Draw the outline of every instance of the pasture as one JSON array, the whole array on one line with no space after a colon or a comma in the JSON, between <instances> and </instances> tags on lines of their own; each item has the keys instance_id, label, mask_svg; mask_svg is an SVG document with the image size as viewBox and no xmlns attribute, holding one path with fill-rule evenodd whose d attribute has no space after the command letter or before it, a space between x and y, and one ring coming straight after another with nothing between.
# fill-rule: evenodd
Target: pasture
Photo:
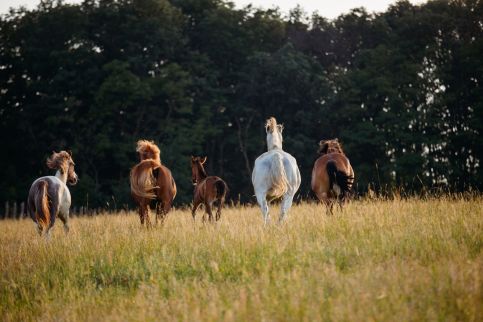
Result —
<instances>
[{"instance_id":1,"label":"pasture","mask_svg":"<svg viewBox=\"0 0 483 322\"><path fill-rule=\"evenodd\" d=\"M149 230L141 226L136 212L72 218L70 234L65 236L60 223L54 227L50 241L39 238L31 220L8 220L0 222L0 316L3 321L53 320L80 321L289 321L419 321L424 320L475 321L483 317L482 273L483 201L481 197L463 199L446 197L441 199L379 200L357 200L332 216L327 216L323 207L314 203L305 203L293 206L284 225L275 225L279 210L271 207L272 224L265 228L259 207L226 208L217 224L201 224L201 210L194 225L189 209L169 212L164 225Z\"/></svg>"}]
</instances>

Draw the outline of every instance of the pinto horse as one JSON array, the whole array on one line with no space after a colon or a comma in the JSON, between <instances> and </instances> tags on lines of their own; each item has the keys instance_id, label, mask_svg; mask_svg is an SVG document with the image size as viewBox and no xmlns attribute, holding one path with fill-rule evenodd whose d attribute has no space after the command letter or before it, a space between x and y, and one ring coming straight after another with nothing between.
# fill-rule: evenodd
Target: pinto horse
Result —
<instances>
[{"instance_id":1,"label":"pinto horse","mask_svg":"<svg viewBox=\"0 0 483 322\"><path fill-rule=\"evenodd\" d=\"M78 182L78 177L74 169L74 163L71 152L62 151L58 153L54 152L46 161L48 168L57 170L55 176L46 176L36 179L31 186L28 197L27 206L27 210L30 216L37 226L38 232L40 236L45 230L45 236L49 238L51 229L54 225L57 215L64 224L64 230L67 234L69 230L69 211L71 203L71 194L66 184L74 185Z\"/></svg>"},{"instance_id":2,"label":"pinto horse","mask_svg":"<svg viewBox=\"0 0 483 322\"><path fill-rule=\"evenodd\" d=\"M254 188L257 201L261 208L265 224L269 223L269 210L268 206L269 202L275 199L282 198L279 222L283 221L292 204L293 198L300 186L301 182L301 175L295 158L288 153L282 150L282 136L283 126L277 123L276 118L272 117L267 120L265 126L268 151L259 156L255 161L255 165L252 174L252 181Z\"/></svg>"},{"instance_id":3,"label":"pinto horse","mask_svg":"<svg viewBox=\"0 0 483 322\"><path fill-rule=\"evenodd\" d=\"M321 156L316 161L313 168L311 182L311 187L318 199L326 205L330 213L332 213L335 198L338 202L341 209L343 204L348 199L354 180L354 172L349 160L344 153L338 139L332 140L323 140L319 142L319 148L318 152Z\"/></svg>"},{"instance_id":4,"label":"pinto horse","mask_svg":"<svg viewBox=\"0 0 483 322\"><path fill-rule=\"evenodd\" d=\"M195 157L191 156L192 182L195 187L192 213L193 221L195 220L196 211L200 204L204 204L206 213L208 213L209 221L213 221L212 214L212 206L215 201L218 201L218 205L216 215L216 222L221 218L221 210L223 206L226 195L228 191L228 185L220 177L214 176L207 176L204 165L208 157ZM205 220L205 215L203 215L203 223Z\"/></svg>"},{"instance_id":5,"label":"pinto horse","mask_svg":"<svg viewBox=\"0 0 483 322\"><path fill-rule=\"evenodd\" d=\"M170 170L161 164L159 148L152 141L142 140L138 140L136 150L139 154L140 162L131 169L130 176L131 192L133 199L139 204L139 215L142 226L146 220L147 227L151 226L149 216L149 205L152 200L156 200L156 223L157 225L159 216L162 223L170 210L177 191L175 182Z\"/></svg>"}]
</instances>

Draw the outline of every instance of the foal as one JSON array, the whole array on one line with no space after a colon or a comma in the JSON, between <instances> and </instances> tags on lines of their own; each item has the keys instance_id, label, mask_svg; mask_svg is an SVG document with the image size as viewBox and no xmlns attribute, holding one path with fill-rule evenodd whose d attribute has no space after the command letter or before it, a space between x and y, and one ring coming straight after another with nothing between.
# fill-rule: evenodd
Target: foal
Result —
<instances>
[{"instance_id":1,"label":"foal","mask_svg":"<svg viewBox=\"0 0 483 322\"><path fill-rule=\"evenodd\" d=\"M156 200L156 224L158 221L158 217L161 217L161 222L163 222L167 214L170 210L177 191L175 182L170 170L161 164L159 148L152 141L142 140L138 140L136 150L139 154L140 161L137 165L133 167L130 173L131 193L134 200L138 203L140 220L142 225L146 222L148 227L150 226L149 211L149 205L152 200Z\"/></svg>"},{"instance_id":2,"label":"foal","mask_svg":"<svg viewBox=\"0 0 483 322\"><path fill-rule=\"evenodd\" d=\"M192 182L195 187L192 214L193 220L195 220L196 210L202 202L205 206L205 211L208 213L209 221L213 221L212 214L212 206L215 201L218 201L218 205L216 215L216 222L221 218L221 211L228 189L227 185L220 177L214 176L207 176L206 172L203 165L204 165L208 157L200 158L202 157L191 157L192 178ZM205 215L203 215L203 221L205 221Z\"/></svg>"},{"instance_id":3,"label":"foal","mask_svg":"<svg viewBox=\"0 0 483 322\"><path fill-rule=\"evenodd\" d=\"M57 169L55 176L46 176L39 178L33 182L28 195L27 210L31 218L36 223L39 236L44 232L47 239L50 235L50 231L54 224L57 215L64 224L64 230L67 234L69 230L69 211L71 203L71 195L66 183L74 185L78 182L78 177L74 169L74 163L71 152L62 151L58 153L54 152L47 160L47 166L51 169Z\"/></svg>"},{"instance_id":4,"label":"foal","mask_svg":"<svg viewBox=\"0 0 483 322\"><path fill-rule=\"evenodd\" d=\"M332 140L323 140L319 142L319 148L318 152L321 156L316 161L313 167L311 185L312 189L320 201L326 205L331 214L334 202L333 198L337 200L341 208L346 199L348 198L354 181L354 172L348 158L346 157L338 140L338 139Z\"/></svg>"}]
</instances>

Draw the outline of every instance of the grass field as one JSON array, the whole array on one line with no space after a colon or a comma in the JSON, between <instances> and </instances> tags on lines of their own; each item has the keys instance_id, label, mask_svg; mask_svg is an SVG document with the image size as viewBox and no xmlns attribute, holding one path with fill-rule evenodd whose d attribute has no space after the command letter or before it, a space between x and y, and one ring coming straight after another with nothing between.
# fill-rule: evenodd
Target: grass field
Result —
<instances>
[{"instance_id":1,"label":"grass field","mask_svg":"<svg viewBox=\"0 0 483 322\"><path fill-rule=\"evenodd\" d=\"M57 224L49 243L38 237L30 220L8 220L0 222L0 316L3 321L49 320L68 321L261 321L481 321L483 314L482 274L483 270L483 198L474 198L470 200L444 198L431 200L355 201L342 212L327 217L323 207L315 204L294 205L286 224L263 227L259 208L245 207L226 209L220 222L214 225L201 224L201 210L194 225L189 212L178 210L170 213L164 226L148 230L140 227L138 217L133 213L72 219L71 234L65 236L61 225Z\"/></svg>"}]
</instances>

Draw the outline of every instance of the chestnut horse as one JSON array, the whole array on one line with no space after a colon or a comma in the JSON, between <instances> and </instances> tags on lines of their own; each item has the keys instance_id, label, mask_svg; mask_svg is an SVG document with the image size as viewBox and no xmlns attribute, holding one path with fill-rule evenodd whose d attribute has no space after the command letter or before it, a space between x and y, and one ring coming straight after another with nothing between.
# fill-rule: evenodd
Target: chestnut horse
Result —
<instances>
[{"instance_id":1,"label":"chestnut horse","mask_svg":"<svg viewBox=\"0 0 483 322\"><path fill-rule=\"evenodd\" d=\"M354 172L348 158L346 157L338 140L323 140L319 142L319 148L318 152L321 156L316 161L313 168L311 182L311 187L318 199L326 205L330 213L332 213L334 198L337 200L341 209L343 204L349 196L354 180Z\"/></svg>"},{"instance_id":2,"label":"chestnut horse","mask_svg":"<svg viewBox=\"0 0 483 322\"><path fill-rule=\"evenodd\" d=\"M130 176L131 192L133 199L139 204L139 215L142 226L146 220L147 227L151 226L149 215L149 207L151 200L156 200L156 223L157 225L159 216L162 224L171 207L177 191L175 182L169 169L161 164L159 148L152 141L142 140L138 140L136 150L139 154L140 162L131 169Z\"/></svg>"},{"instance_id":3,"label":"chestnut horse","mask_svg":"<svg viewBox=\"0 0 483 322\"><path fill-rule=\"evenodd\" d=\"M204 204L206 213L208 213L209 221L213 221L212 212L212 206L215 201L218 201L216 216L216 222L221 218L221 209L224 203L225 197L228 191L227 185L220 177L214 176L207 176L206 172L203 165L204 165L208 157L195 157L191 156L192 182L195 187L192 213L193 221L195 220L196 211L200 204ZM205 215L203 215L203 223L205 220Z\"/></svg>"},{"instance_id":4,"label":"chestnut horse","mask_svg":"<svg viewBox=\"0 0 483 322\"><path fill-rule=\"evenodd\" d=\"M64 224L64 230L67 234L69 230L69 211L71 203L71 194L66 184L74 185L78 182L78 177L74 169L74 163L71 152L62 151L58 153L54 152L47 160L47 166L51 169L57 169L55 176L46 176L36 179L31 186L28 197L27 210L30 216L37 226L38 233L41 235L45 229L47 239L50 235L50 231L54 224L57 216L59 217Z\"/></svg>"}]
</instances>

